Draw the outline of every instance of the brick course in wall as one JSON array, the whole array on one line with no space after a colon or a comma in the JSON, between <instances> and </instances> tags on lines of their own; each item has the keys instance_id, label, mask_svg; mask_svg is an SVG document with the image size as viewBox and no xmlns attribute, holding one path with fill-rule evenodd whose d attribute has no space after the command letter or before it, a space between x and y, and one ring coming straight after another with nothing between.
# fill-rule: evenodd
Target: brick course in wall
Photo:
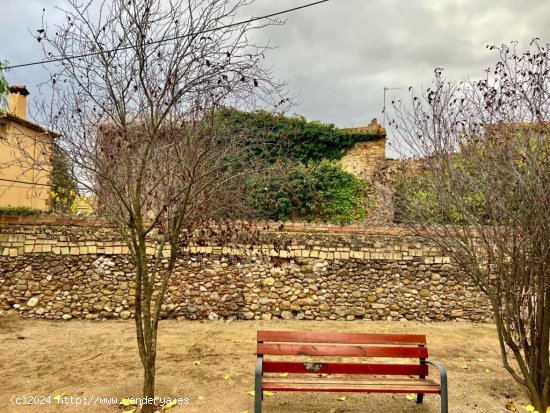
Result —
<instances>
[{"instance_id":1,"label":"brick course in wall","mask_svg":"<svg viewBox=\"0 0 550 413\"><path fill-rule=\"evenodd\" d=\"M316 320L334 319L405 320L437 320L464 319L476 321L490 320L487 298L460 273L449 257L442 255L436 246L430 245L399 227L365 228L288 224L263 231L259 242L255 245L213 245L189 245L178 260L163 307L163 317L195 319L210 318L269 319L274 317ZM27 318L61 319L82 318L90 319L129 318L133 315L135 283L127 248L113 229L104 222L55 218L55 223L35 218L4 220L0 219L0 314L15 312ZM155 244L151 243L148 253L155 253Z\"/></svg>"}]
</instances>

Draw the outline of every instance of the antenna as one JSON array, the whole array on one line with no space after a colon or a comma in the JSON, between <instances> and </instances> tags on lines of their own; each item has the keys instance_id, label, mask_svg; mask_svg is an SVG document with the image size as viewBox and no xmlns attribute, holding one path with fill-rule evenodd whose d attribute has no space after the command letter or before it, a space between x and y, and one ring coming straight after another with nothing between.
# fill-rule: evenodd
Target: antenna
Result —
<instances>
[{"instance_id":1,"label":"antenna","mask_svg":"<svg viewBox=\"0 0 550 413\"><path fill-rule=\"evenodd\" d=\"M383 105L383 127L386 128L386 92L389 90L405 89L402 87L388 87L384 86Z\"/></svg>"}]
</instances>

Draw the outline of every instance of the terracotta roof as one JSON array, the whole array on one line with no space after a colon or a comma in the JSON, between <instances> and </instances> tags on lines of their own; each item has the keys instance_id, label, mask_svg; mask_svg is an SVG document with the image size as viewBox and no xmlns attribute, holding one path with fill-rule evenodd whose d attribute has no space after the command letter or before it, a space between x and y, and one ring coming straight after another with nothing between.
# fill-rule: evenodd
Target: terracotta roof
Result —
<instances>
[{"instance_id":1,"label":"terracotta roof","mask_svg":"<svg viewBox=\"0 0 550 413\"><path fill-rule=\"evenodd\" d=\"M57 133L49 130L41 126L27 120L21 118L9 112L5 111L0 111L0 123L5 119L29 128L30 129L36 131L40 133L44 133L49 135L53 138L61 136Z\"/></svg>"}]
</instances>

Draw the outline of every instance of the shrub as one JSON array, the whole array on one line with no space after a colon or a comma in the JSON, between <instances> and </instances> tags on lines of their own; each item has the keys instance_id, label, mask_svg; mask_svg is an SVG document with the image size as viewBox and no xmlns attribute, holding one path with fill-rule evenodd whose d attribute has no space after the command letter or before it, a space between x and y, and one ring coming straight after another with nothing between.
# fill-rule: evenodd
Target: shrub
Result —
<instances>
[{"instance_id":1,"label":"shrub","mask_svg":"<svg viewBox=\"0 0 550 413\"><path fill-rule=\"evenodd\" d=\"M7 216L5 215L14 216L35 216L40 215L46 213L41 210L28 207L20 206L6 206L4 207L0 207L0 216Z\"/></svg>"},{"instance_id":2,"label":"shrub","mask_svg":"<svg viewBox=\"0 0 550 413\"><path fill-rule=\"evenodd\" d=\"M70 213L72 204L73 204L77 197L78 193L76 182L72 174L70 162L68 155L57 145L54 144L52 156L52 188L51 193L52 211L60 213Z\"/></svg>"},{"instance_id":3,"label":"shrub","mask_svg":"<svg viewBox=\"0 0 550 413\"><path fill-rule=\"evenodd\" d=\"M257 212L258 218L284 221L291 220L302 220L312 222L348 223L362 220L366 215L365 196L366 187L364 182L342 169L337 163L326 161L294 164L287 163L273 169L277 172L270 175L250 177L248 185L248 191L249 201Z\"/></svg>"}]
</instances>

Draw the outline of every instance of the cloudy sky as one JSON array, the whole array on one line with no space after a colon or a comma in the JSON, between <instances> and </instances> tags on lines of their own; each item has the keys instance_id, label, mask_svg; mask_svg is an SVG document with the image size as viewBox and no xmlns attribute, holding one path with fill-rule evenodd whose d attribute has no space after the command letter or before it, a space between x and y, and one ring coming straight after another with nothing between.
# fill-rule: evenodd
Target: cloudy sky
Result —
<instances>
[{"instance_id":1,"label":"cloudy sky","mask_svg":"<svg viewBox=\"0 0 550 413\"><path fill-rule=\"evenodd\" d=\"M485 68L495 62L495 54L486 49L486 45L519 41L521 50L526 49L534 36L550 42L550 0L331 0L325 3L287 15L286 25L268 28L258 36L279 47L266 56L277 77L288 82L290 90L301 95L300 103L291 110L312 119L343 127L364 125L374 117L382 120L383 87L419 87L429 85L434 67L443 67L448 77L459 79L466 77L475 78L482 76ZM0 27L0 58L14 64L42 59L40 47L29 32L40 27L43 7L50 22L56 19L55 5L63 4L63 0L0 0L3 15ZM32 68L14 69L6 75L10 83L27 84L31 93L38 93L37 84L47 76L44 68L37 66ZM261 15L305 4L312 0L257 0L248 8L250 14ZM387 93L387 101L405 91L394 90Z\"/></svg>"}]
</instances>

